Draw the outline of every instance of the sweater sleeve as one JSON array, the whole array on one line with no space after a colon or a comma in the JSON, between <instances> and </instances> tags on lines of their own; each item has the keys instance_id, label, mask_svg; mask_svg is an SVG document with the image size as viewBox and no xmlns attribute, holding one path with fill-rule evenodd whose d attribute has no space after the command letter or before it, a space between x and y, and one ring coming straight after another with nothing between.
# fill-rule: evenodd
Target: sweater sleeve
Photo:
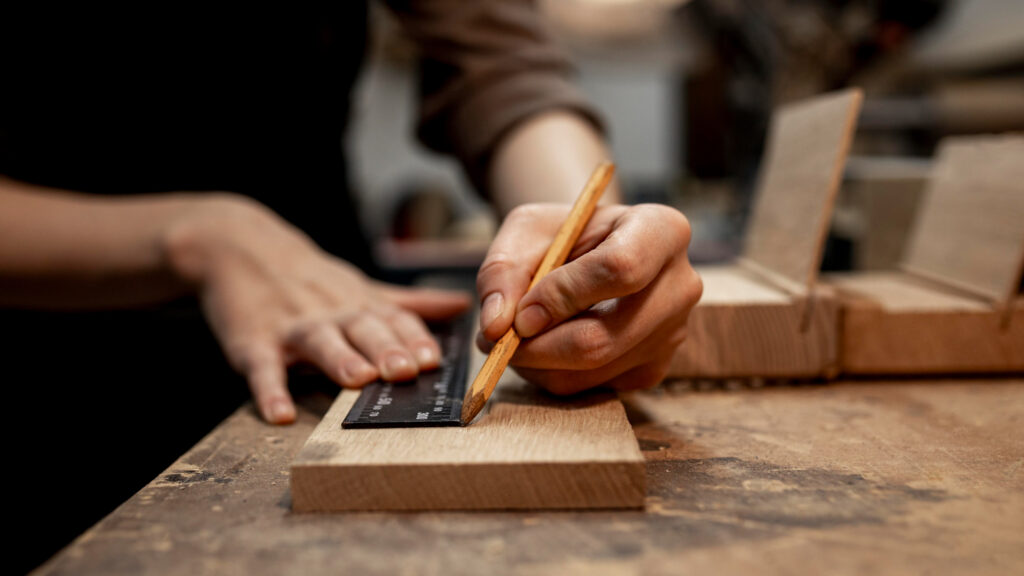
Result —
<instances>
[{"instance_id":1,"label":"sweater sleeve","mask_svg":"<svg viewBox=\"0 0 1024 576\"><path fill-rule=\"evenodd\" d=\"M564 109L581 115L599 130L604 130L600 117L569 79L574 70L566 54L557 47L544 25L534 2L529 0L390 0L389 5L419 48L421 57L420 104L417 137L430 149L455 156L460 160L477 189L486 193L486 174L492 152L505 134L518 124L533 115L553 109Z\"/></svg>"}]
</instances>

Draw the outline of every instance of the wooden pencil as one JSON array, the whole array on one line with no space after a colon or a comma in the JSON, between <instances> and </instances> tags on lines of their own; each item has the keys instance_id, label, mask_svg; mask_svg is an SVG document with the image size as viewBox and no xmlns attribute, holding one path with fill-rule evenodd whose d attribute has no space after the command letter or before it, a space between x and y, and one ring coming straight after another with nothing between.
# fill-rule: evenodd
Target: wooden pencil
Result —
<instances>
[{"instance_id":1,"label":"wooden pencil","mask_svg":"<svg viewBox=\"0 0 1024 576\"><path fill-rule=\"evenodd\" d=\"M570 213L558 231L534 275L529 286L530 290L552 270L563 264L595 211L601 195L614 174L614 165L609 162L602 162L595 169L577 199ZM489 354L472 384L467 390L464 400L460 418L462 425L468 425L481 411L492 393L497 383L519 345L521 339L512 326L499 340Z\"/></svg>"}]
</instances>

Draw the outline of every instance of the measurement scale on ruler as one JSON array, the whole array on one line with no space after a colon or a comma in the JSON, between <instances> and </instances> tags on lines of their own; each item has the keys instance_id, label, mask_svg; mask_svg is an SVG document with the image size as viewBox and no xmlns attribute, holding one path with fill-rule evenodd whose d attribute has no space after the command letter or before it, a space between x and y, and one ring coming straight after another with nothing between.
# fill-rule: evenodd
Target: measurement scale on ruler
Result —
<instances>
[{"instance_id":1,"label":"measurement scale on ruler","mask_svg":"<svg viewBox=\"0 0 1024 576\"><path fill-rule=\"evenodd\" d=\"M365 386L341 425L345 429L366 428L459 426L466 385L470 340L472 336L472 316L466 315L449 324L430 327L442 347L442 360L440 369L420 374L415 380L408 382L375 382Z\"/></svg>"}]
</instances>

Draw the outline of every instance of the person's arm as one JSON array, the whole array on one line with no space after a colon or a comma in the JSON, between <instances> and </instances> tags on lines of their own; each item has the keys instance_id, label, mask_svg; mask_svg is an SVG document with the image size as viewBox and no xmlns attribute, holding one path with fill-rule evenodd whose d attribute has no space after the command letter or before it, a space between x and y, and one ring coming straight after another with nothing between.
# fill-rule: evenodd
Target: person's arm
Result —
<instances>
[{"instance_id":1,"label":"person's arm","mask_svg":"<svg viewBox=\"0 0 1024 576\"><path fill-rule=\"evenodd\" d=\"M207 204L216 204L219 200L183 195L130 198L91 196L29 185L0 175L0 305L39 308L100 308L142 306L165 301L188 294L190 287L173 273L167 254L166 237L174 222Z\"/></svg>"},{"instance_id":2,"label":"person's arm","mask_svg":"<svg viewBox=\"0 0 1024 576\"><path fill-rule=\"evenodd\" d=\"M261 414L273 424L294 421L296 411L287 390L286 365L299 361L310 362L342 386L359 387L377 378L404 380L440 364L440 349L421 319L442 319L466 308L466 295L441 291L404 289L371 281L354 267L323 252L307 237L262 205L234 194L173 194L110 198L31 186L8 179L0 179L0 306L44 308L119 307L144 306L195 293L230 363L246 377Z\"/></svg>"}]
</instances>

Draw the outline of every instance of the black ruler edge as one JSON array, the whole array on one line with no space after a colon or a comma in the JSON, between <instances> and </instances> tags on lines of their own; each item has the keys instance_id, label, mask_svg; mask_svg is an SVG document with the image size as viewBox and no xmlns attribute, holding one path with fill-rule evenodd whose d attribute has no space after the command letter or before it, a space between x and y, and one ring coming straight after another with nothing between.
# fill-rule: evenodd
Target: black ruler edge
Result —
<instances>
[{"instance_id":1,"label":"black ruler edge","mask_svg":"<svg viewBox=\"0 0 1024 576\"><path fill-rule=\"evenodd\" d=\"M421 373L416 379L406 382L391 382L375 381L364 387L342 423L342 428L348 429L461 426L461 411L465 393L470 351L473 336L472 315L467 314L449 323L431 326L432 331L439 340L442 348L441 366L437 370ZM386 402L379 402L383 394ZM444 396L439 398L439 393L443 390Z\"/></svg>"}]
</instances>

